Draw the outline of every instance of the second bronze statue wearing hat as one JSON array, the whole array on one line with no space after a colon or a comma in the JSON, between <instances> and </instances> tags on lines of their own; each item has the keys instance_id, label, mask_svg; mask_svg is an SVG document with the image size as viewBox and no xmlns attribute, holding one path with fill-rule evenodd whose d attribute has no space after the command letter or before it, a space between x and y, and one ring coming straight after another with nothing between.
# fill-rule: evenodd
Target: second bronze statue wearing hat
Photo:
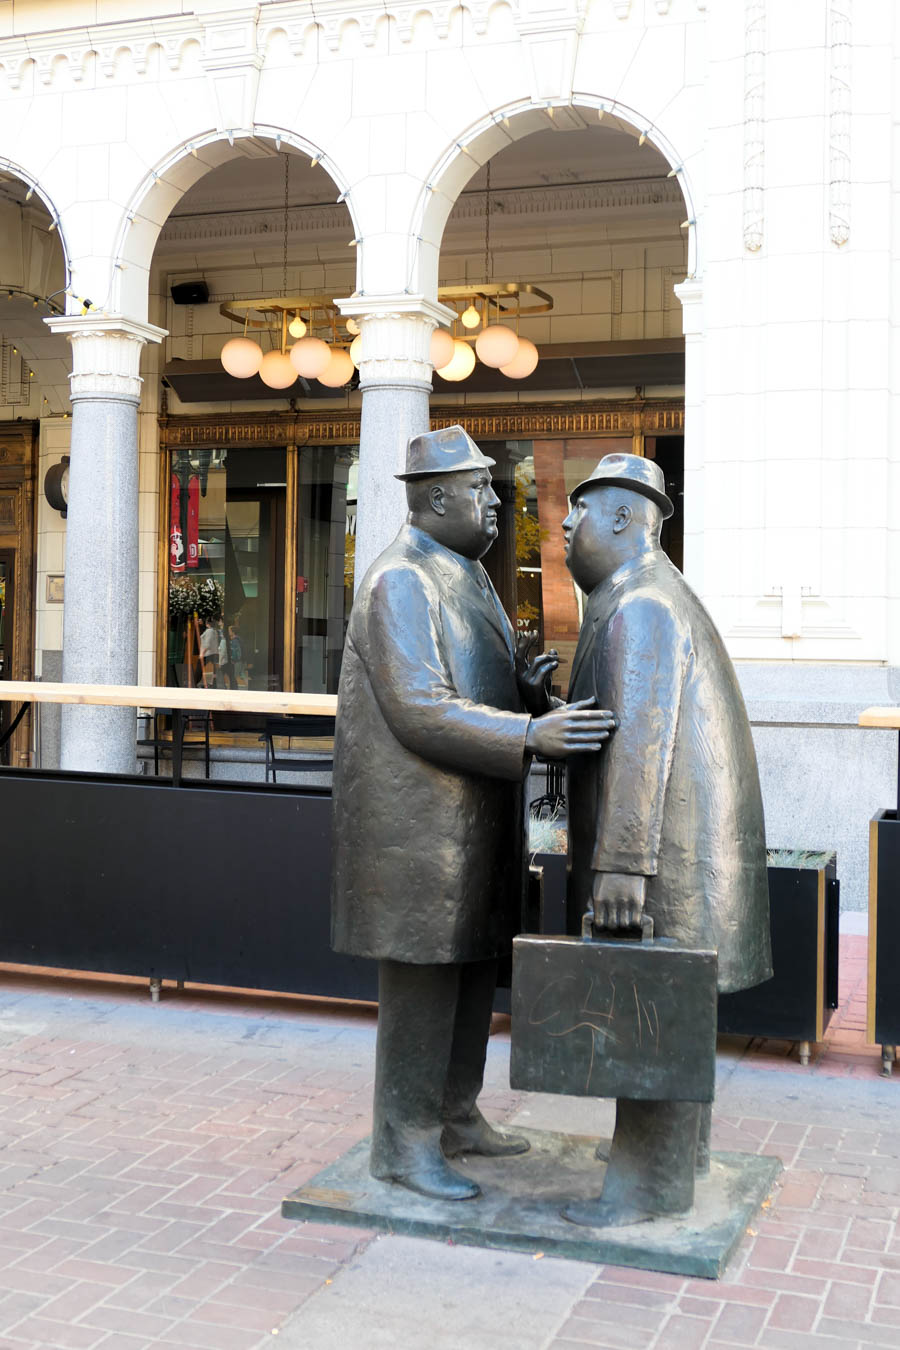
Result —
<instances>
[{"instance_id":1,"label":"second bronze statue wearing hat","mask_svg":"<svg viewBox=\"0 0 900 1350\"><path fill-rule=\"evenodd\" d=\"M644 914L654 921L656 935L687 947L717 949L720 990L728 993L757 984L771 975L764 817L753 740L735 672L710 615L659 546L660 521L673 513L662 472L653 461L629 454L607 455L571 495L572 509L564 523L568 568L588 598L570 680L569 698L593 697L616 710L617 730L604 754L570 760L567 786L571 893L576 912L588 907L601 930L629 927ZM693 1103L619 1100L614 1140L601 1198L570 1205L567 1217L588 1225L622 1223L691 1207L701 1112Z\"/></svg>"},{"instance_id":2,"label":"second bronze statue wearing hat","mask_svg":"<svg viewBox=\"0 0 900 1350\"><path fill-rule=\"evenodd\" d=\"M478 1195L478 1187L446 1163L459 1152L499 1155L523 1151L527 1143L494 1130L478 1111L499 955L508 951L519 924L523 877L522 784L532 750L560 758L577 749L600 750L612 723L608 714L581 708L548 710L547 678L556 660L544 656L525 669L517 662L515 633L479 560L497 536L497 498L491 486L491 464L460 426L412 437L404 474L410 511L407 523L362 579L351 614L340 681L334 772L333 944L336 950L379 960L379 1014L371 1169L374 1175L435 1198L461 1200Z\"/></svg>"}]
</instances>

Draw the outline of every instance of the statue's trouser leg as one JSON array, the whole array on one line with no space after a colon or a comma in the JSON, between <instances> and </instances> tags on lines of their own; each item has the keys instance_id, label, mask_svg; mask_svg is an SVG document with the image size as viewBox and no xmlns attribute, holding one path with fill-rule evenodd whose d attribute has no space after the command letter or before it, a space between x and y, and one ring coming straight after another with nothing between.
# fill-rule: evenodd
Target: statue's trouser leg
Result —
<instances>
[{"instance_id":1,"label":"statue's trouser leg","mask_svg":"<svg viewBox=\"0 0 900 1350\"><path fill-rule=\"evenodd\" d=\"M444 1119L450 1121L468 1121L476 1114L476 1102L482 1088L497 975L497 960L464 963L459 968L459 992L457 1000L450 1061L444 1101Z\"/></svg>"},{"instance_id":2,"label":"statue's trouser leg","mask_svg":"<svg viewBox=\"0 0 900 1350\"><path fill-rule=\"evenodd\" d=\"M684 1213L693 1206L696 1162L701 1109L700 1103L618 1099L616 1122L601 1199L605 1209L623 1214L672 1215Z\"/></svg>"},{"instance_id":3,"label":"statue's trouser leg","mask_svg":"<svg viewBox=\"0 0 900 1350\"><path fill-rule=\"evenodd\" d=\"M379 962L379 997L371 1168L373 1175L383 1177L418 1166L439 1155L445 1093L453 1043L461 969L459 965L422 965L384 960Z\"/></svg>"},{"instance_id":4,"label":"statue's trouser leg","mask_svg":"<svg viewBox=\"0 0 900 1350\"><path fill-rule=\"evenodd\" d=\"M712 1102L706 1102L701 1105L700 1112L700 1121L696 1165L696 1172L698 1176L708 1174L710 1169L710 1144L712 1109Z\"/></svg>"}]
</instances>

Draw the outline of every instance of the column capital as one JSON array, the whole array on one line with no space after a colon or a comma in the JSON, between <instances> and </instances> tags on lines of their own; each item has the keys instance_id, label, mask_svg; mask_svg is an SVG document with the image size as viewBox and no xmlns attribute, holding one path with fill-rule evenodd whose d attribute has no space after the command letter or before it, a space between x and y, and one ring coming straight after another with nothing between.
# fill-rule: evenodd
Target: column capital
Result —
<instances>
[{"instance_id":1,"label":"column capital","mask_svg":"<svg viewBox=\"0 0 900 1350\"><path fill-rule=\"evenodd\" d=\"M698 278L689 278L684 281L675 285L673 290L682 305L683 317L682 315L683 333L687 336L697 336L702 334L704 321L703 298L703 282Z\"/></svg>"},{"instance_id":2,"label":"column capital","mask_svg":"<svg viewBox=\"0 0 900 1350\"><path fill-rule=\"evenodd\" d=\"M404 294L353 296L336 301L343 316L358 320L362 341L362 354L359 368L361 390L373 384L391 384L430 389L432 370L430 343L433 330L441 324L449 326L455 317L454 310L424 296Z\"/></svg>"},{"instance_id":3,"label":"column capital","mask_svg":"<svg viewBox=\"0 0 900 1350\"><path fill-rule=\"evenodd\" d=\"M119 315L82 315L54 316L44 320L52 331L65 334L72 348L71 399L99 398L140 401L142 380L139 373L141 351L146 342L160 342L166 335L166 330Z\"/></svg>"}]
</instances>

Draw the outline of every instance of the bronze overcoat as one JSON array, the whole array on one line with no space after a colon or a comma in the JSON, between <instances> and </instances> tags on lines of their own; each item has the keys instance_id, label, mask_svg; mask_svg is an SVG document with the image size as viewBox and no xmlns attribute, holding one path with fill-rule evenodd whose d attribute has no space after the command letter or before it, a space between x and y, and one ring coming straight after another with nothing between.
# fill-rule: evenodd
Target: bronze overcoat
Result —
<instances>
[{"instance_id":1,"label":"bronze overcoat","mask_svg":"<svg viewBox=\"0 0 900 1350\"><path fill-rule=\"evenodd\" d=\"M481 565L459 556L408 524L368 571L357 594L350 619L340 681L335 744L332 899L332 943L338 952L417 963L449 963L488 959L506 949L519 923L522 886L522 785L526 767L525 740L530 718L523 713L515 678L513 630Z\"/></svg>"},{"instance_id":2,"label":"bronze overcoat","mask_svg":"<svg viewBox=\"0 0 900 1350\"><path fill-rule=\"evenodd\" d=\"M595 696L599 706L613 709L620 723L601 754L577 756L568 762L568 800L572 898L577 906L588 907L593 870L648 876L646 909L658 935L674 937L691 946L718 948L720 990L728 992L752 986L771 976L764 818L756 759L748 718L733 666L709 614L664 553L657 550L625 564L590 594L570 679L569 700Z\"/></svg>"}]
</instances>

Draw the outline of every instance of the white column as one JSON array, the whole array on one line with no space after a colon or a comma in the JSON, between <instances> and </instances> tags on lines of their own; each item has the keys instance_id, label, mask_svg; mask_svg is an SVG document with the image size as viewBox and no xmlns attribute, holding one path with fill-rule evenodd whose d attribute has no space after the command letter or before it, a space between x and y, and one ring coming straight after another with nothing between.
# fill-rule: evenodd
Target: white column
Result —
<instances>
[{"instance_id":1,"label":"white column","mask_svg":"<svg viewBox=\"0 0 900 1350\"><path fill-rule=\"evenodd\" d=\"M699 279L691 278L673 287L682 306L685 347L685 426L684 449L684 542L683 563L685 576L695 590L702 596L704 592L703 538L705 523L704 494L704 392L705 380L703 342L704 329L703 286Z\"/></svg>"},{"instance_id":2,"label":"white column","mask_svg":"<svg viewBox=\"0 0 900 1350\"><path fill-rule=\"evenodd\" d=\"M393 476L404 471L408 438L428 430L432 370L429 341L436 325L450 322L452 314L444 306L420 296L405 296L355 297L338 301L342 314L357 320L362 338L362 358L359 369L362 398L355 565L355 589L370 565L395 536L407 516L405 486Z\"/></svg>"},{"instance_id":3,"label":"white column","mask_svg":"<svg viewBox=\"0 0 900 1350\"><path fill-rule=\"evenodd\" d=\"M138 618L138 466L137 413L141 395L140 358L144 343L163 339L164 329L115 316L58 317L47 321L52 331L65 333L72 347L72 434L67 525L63 638L63 680L68 683L132 684L137 682ZM61 767L66 770L123 773L135 771L135 713L133 709L64 706L61 725Z\"/></svg>"}]
</instances>

